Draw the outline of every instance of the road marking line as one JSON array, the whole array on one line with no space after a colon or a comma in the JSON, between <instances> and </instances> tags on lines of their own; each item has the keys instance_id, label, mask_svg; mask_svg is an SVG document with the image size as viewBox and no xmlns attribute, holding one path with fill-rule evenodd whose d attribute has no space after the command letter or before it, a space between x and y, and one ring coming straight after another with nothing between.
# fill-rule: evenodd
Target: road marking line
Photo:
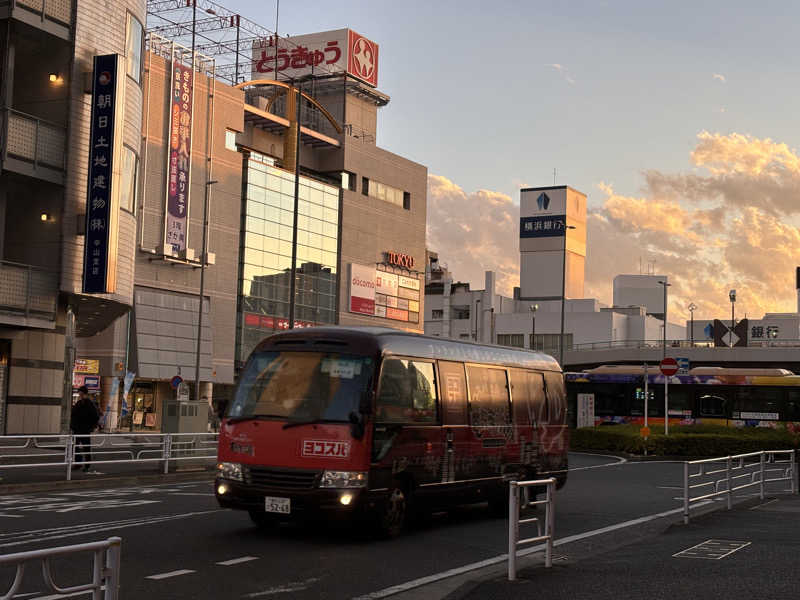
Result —
<instances>
[{"instance_id":1,"label":"road marking line","mask_svg":"<svg viewBox=\"0 0 800 600\"><path fill-rule=\"evenodd\" d=\"M410 581L354 598L353 600L372 600L393 595L458 575L470 572L481 568L498 564L508 560L508 554L503 554L479 562L473 563ZM553 545L558 546L624 528L645 523L660 518L673 515L682 514L684 508L678 508L645 516L605 527L555 540ZM544 550L545 545L541 544L518 552L517 556L526 556ZM694 506L700 506L710 503L707 501L702 501Z\"/></svg>"},{"instance_id":2,"label":"road marking line","mask_svg":"<svg viewBox=\"0 0 800 600\"><path fill-rule=\"evenodd\" d=\"M83 591L75 592L63 594L55 594L44 596L37 596L31 599L33 600L57 600L65 598L90 595L93 592L90 590ZM105 586L101 586L101 591L105 591Z\"/></svg>"},{"instance_id":3,"label":"road marking line","mask_svg":"<svg viewBox=\"0 0 800 600\"><path fill-rule=\"evenodd\" d=\"M711 539L674 554L671 556L676 557L695 558L713 560L720 560L741 549L751 545L751 542L720 540Z\"/></svg>"},{"instance_id":4,"label":"road marking line","mask_svg":"<svg viewBox=\"0 0 800 600\"><path fill-rule=\"evenodd\" d=\"M225 566L230 566L238 564L255 560L258 560L258 557L248 556L244 556L246 557L242 557L219 562L215 564Z\"/></svg>"},{"instance_id":5,"label":"road marking line","mask_svg":"<svg viewBox=\"0 0 800 600\"><path fill-rule=\"evenodd\" d=\"M146 578L154 580L160 580L174 577L197 572L193 570L183 569L169 572L147 576Z\"/></svg>"},{"instance_id":6,"label":"road marking line","mask_svg":"<svg viewBox=\"0 0 800 600\"><path fill-rule=\"evenodd\" d=\"M0 518L4 517L9 518L24 518L25 515L20 515L6 514L0 513Z\"/></svg>"},{"instance_id":7,"label":"road marking line","mask_svg":"<svg viewBox=\"0 0 800 600\"><path fill-rule=\"evenodd\" d=\"M298 582L292 582L258 592L251 593L243 596L247 598L255 598L279 594L288 593L305 590L311 584L319 581L319 578L311 578Z\"/></svg>"},{"instance_id":8,"label":"road marking line","mask_svg":"<svg viewBox=\"0 0 800 600\"><path fill-rule=\"evenodd\" d=\"M213 497L216 495L212 493L189 492L173 492L168 495L175 496L196 496L209 497Z\"/></svg>"},{"instance_id":9,"label":"road marking line","mask_svg":"<svg viewBox=\"0 0 800 600\"><path fill-rule=\"evenodd\" d=\"M749 510L754 510L759 509L763 507L778 501L778 497L773 499L766 502L750 508Z\"/></svg>"},{"instance_id":10,"label":"road marking line","mask_svg":"<svg viewBox=\"0 0 800 600\"><path fill-rule=\"evenodd\" d=\"M52 535L48 536L5 543L0 543L0 548L4 548L22 545L28 545L39 542L93 534L108 531L112 531L127 528L153 524L195 516L206 515L225 511L229 509L214 509L216 510L202 511L145 519L141 519L134 522L119 524L114 523L102 524L107 526L90 528L86 525L79 531L74 531L60 532L56 535Z\"/></svg>"},{"instance_id":11,"label":"road marking line","mask_svg":"<svg viewBox=\"0 0 800 600\"><path fill-rule=\"evenodd\" d=\"M659 489L676 490L682 490L685 489L681 486L655 486Z\"/></svg>"}]
</instances>

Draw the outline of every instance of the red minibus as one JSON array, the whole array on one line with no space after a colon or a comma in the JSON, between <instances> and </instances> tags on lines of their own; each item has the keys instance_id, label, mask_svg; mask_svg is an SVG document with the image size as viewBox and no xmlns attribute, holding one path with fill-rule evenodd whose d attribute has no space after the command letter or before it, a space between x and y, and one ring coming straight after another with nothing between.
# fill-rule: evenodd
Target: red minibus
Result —
<instances>
[{"instance_id":1,"label":"red minibus","mask_svg":"<svg viewBox=\"0 0 800 600\"><path fill-rule=\"evenodd\" d=\"M255 523L263 527L282 520L322 513L366 518L387 536L399 534L411 507L437 507L487 501L496 512L508 507L507 491L509 480L555 476L561 488L567 477L567 436L564 377L556 360L545 354L413 334L385 328L320 327L290 330L270 336L257 346L246 363L220 429L215 493L220 506L247 510Z\"/></svg>"}]
</instances>

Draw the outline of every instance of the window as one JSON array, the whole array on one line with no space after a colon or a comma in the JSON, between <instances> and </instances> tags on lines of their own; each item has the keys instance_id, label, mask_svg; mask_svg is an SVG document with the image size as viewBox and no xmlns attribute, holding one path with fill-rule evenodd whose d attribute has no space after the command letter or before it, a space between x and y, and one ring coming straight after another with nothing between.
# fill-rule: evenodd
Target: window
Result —
<instances>
[{"instance_id":1,"label":"window","mask_svg":"<svg viewBox=\"0 0 800 600\"><path fill-rule=\"evenodd\" d=\"M444 425L467 425L467 402L465 369L462 363L439 361L440 382L442 397L442 408Z\"/></svg>"},{"instance_id":2,"label":"window","mask_svg":"<svg viewBox=\"0 0 800 600\"><path fill-rule=\"evenodd\" d=\"M522 348L524 343L524 334L497 334L497 344L503 346Z\"/></svg>"},{"instance_id":3,"label":"window","mask_svg":"<svg viewBox=\"0 0 800 600\"><path fill-rule=\"evenodd\" d=\"M436 389L434 371L432 363L404 359L385 359L381 369L380 391L377 401L377 420L381 422L412 423L436 423Z\"/></svg>"},{"instance_id":4,"label":"window","mask_svg":"<svg viewBox=\"0 0 800 600\"><path fill-rule=\"evenodd\" d=\"M467 370L470 394L470 422L473 427L492 427L507 426L511 421L510 414L510 406L507 379L505 370L484 367L468 366Z\"/></svg>"},{"instance_id":5,"label":"window","mask_svg":"<svg viewBox=\"0 0 800 600\"><path fill-rule=\"evenodd\" d=\"M434 319L442 319L443 317L443 310L437 309L433 309L431 314L431 318Z\"/></svg>"},{"instance_id":6,"label":"window","mask_svg":"<svg viewBox=\"0 0 800 600\"><path fill-rule=\"evenodd\" d=\"M232 151L237 151L236 138L236 132L230 129L226 129L225 136L225 148Z\"/></svg>"},{"instance_id":7,"label":"window","mask_svg":"<svg viewBox=\"0 0 800 600\"><path fill-rule=\"evenodd\" d=\"M350 191L356 191L356 175L347 171L341 171L341 187Z\"/></svg>"},{"instance_id":8,"label":"window","mask_svg":"<svg viewBox=\"0 0 800 600\"><path fill-rule=\"evenodd\" d=\"M120 203L121 208L135 214L137 190L138 168L138 158L135 152L129 146L123 146L122 159Z\"/></svg>"},{"instance_id":9,"label":"window","mask_svg":"<svg viewBox=\"0 0 800 600\"><path fill-rule=\"evenodd\" d=\"M135 80L137 84L141 84L142 65L143 43L144 38L142 25L134 16L129 13L128 17L126 41L126 71L128 76Z\"/></svg>"},{"instance_id":10,"label":"window","mask_svg":"<svg viewBox=\"0 0 800 600\"><path fill-rule=\"evenodd\" d=\"M512 393L515 423L522 426L535 425L546 419L545 406L544 379L541 373L519 369L511 369Z\"/></svg>"},{"instance_id":11,"label":"window","mask_svg":"<svg viewBox=\"0 0 800 600\"><path fill-rule=\"evenodd\" d=\"M561 373L549 372L545 372L545 387L547 403L547 421L553 424L558 424L563 422L565 418L566 404L564 378Z\"/></svg>"},{"instance_id":12,"label":"window","mask_svg":"<svg viewBox=\"0 0 800 600\"><path fill-rule=\"evenodd\" d=\"M406 210L410 210L411 206L411 196L410 192L403 192L403 208Z\"/></svg>"},{"instance_id":13,"label":"window","mask_svg":"<svg viewBox=\"0 0 800 600\"><path fill-rule=\"evenodd\" d=\"M362 177L362 194L366 196L368 196L370 191L369 187L369 179L366 177Z\"/></svg>"},{"instance_id":14,"label":"window","mask_svg":"<svg viewBox=\"0 0 800 600\"><path fill-rule=\"evenodd\" d=\"M700 416L713 417L723 417L725 414L725 408L727 403L727 399L718 395L705 394L700 396Z\"/></svg>"}]
</instances>

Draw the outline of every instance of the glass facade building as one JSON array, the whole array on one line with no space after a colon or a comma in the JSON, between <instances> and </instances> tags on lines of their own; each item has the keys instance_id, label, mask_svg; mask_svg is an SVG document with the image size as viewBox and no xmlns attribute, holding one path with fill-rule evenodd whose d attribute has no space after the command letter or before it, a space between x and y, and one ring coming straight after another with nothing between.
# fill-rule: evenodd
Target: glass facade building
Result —
<instances>
[{"instance_id":1,"label":"glass facade building","mask_svg":"<svg viewBox=\"0 0 800 600\"><path fill-rule=\"evenodd\" d=\"M295 175L274 166L274 159L251 151L244 159L242 229L240 258L239 301L237 332L237 361L244 362L257 343L274 331L288 329L292 246ZM298 200L295 317L295 327L303 327L336 323L337 309L340 188L300 175Z\"/></svg>"}]
</instances>

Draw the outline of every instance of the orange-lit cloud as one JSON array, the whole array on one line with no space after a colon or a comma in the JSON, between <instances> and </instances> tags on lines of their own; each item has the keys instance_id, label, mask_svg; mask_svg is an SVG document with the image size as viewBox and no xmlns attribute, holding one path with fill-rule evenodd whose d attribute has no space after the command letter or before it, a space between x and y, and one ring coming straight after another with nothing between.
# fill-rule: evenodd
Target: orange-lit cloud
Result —
<instances>
[{"instance_id":1,"label":"orange-lit cloud","mask_svg":"<svg viewBox=\"0 0 800 600\"><path fill-rule=\"evenodd\" d=\"M800 155L786 144L736 133L725 135L701 131L690 159L695 168L693 173L667 173L656 170L645 171L642 194L635 197L616 194L612 186L599 182L602 205L587 214L586 296L611 304L612 280L619 273L639 273L642 265L652 264L656 273L670 277L670 313L676 321L688 316L687 305L696 303L695 319L724 317L730 314L728 290L737 289L736 315L759 318L766 312L795 312L796 306L794 271L800 260ZM457 277L481 286L484 270L498 270L499 293L508 294L518 283L518 207L507 196L483 190L469 195L445 177L429 176L429 244Z\"/></svg>"}]
</instances>

